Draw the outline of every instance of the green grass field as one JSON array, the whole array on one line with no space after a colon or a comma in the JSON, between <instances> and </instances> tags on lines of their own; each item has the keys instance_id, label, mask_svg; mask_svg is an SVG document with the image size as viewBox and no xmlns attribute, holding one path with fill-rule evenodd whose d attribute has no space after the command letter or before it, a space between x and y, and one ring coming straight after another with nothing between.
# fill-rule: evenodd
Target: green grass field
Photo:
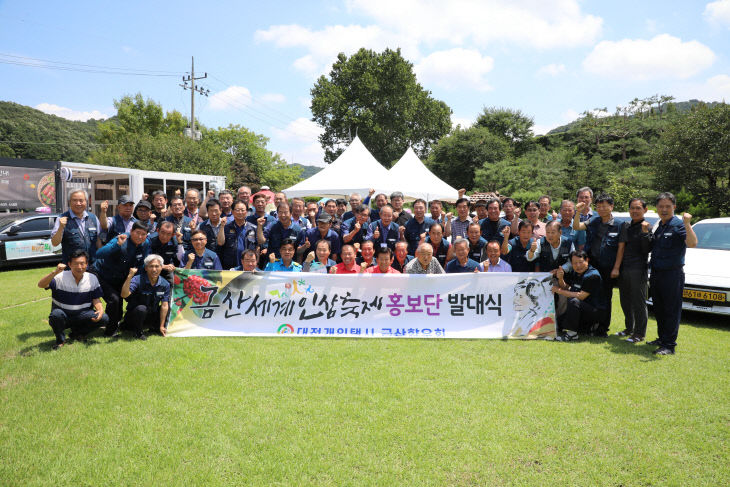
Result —
<instances>
[{"instance_id":1,"label":"green grass field","mask_svg":"<svg viewBox=\"0 0 730 487\"><path fill-rule=\"evenodd\" d=\"M569 485L573 486L726 485L730 482L730 324L706 315L684 315L676 356L655 358L651 346L627 344L615 337L570 343L485 340L258 338L151 338L145 342L96 337L86 344L76 343L51 352L54 337L46 321L50 306L49 293L34 287L47 268L0 272L0 464L0 485L410 485ZM622 329L623 316L615 298L612 332ZM655 321L650 320L648 337L655 338Z\"/></svg>"}]
</instances>

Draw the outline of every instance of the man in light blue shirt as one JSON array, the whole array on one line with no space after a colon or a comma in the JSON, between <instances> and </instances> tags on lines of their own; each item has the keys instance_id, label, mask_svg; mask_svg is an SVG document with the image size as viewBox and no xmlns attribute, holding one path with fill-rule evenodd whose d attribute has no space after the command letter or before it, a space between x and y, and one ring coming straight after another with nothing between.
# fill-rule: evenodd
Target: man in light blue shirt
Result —
<instances>
[{"instance_id":1,"label":"man in light blue shirt","mask_svg":"<svg viewBox=\"0 0 730 487\"><path fill-rule=\"evenodd\" d=\"M280 246L279 251L282 258L278 261L273 253L269 254L270 261L266 266L264 270L266 271L287 272L302 272L302 265L293 261L295 251L294 246L295 244L294 239L290 238L283 241Z\"/></svg>"},{"instance_id":2,"label":"man in light blue shirt","mask_svg":"<svg viewBox=\"0 0 730 487\"><path fill-rule=\"evenodd\" d=\"M495 240L488 242L486 249L487 259L481 264L485 272L512 272L512 269L509 263L501 259L501 243Z\"/></svg>"}]
</instances>

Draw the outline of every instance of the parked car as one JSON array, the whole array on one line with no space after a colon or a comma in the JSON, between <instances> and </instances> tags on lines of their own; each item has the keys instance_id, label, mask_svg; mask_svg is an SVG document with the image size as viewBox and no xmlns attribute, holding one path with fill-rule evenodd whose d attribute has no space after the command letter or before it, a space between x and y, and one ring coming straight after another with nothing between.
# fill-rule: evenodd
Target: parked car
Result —
<instances>
[{"instance_id":1,"label":"parked car","mask_svg":"<svg viewBox=\"0 0 730 487\"><path fill-rule=\"evenodd\" d=\"M16 213L14 214L0 214L0 267L24 265L31 263L56 263L61 261L61 246L53 246L51 242L51 231L58 215L46 213Z\"/></svg>"},{"instance_id":2,"label":"parked car","mask_svg":"<svg viewBox=\"0 0 730 487\"><path fill-rule=\"evenodd\" d=\"M653 228L659 220L659 215L655 212L650 210L645 213L644 218ZM613 212L612 214L614 218L620 221L631 223L631 217L629 212Z\"/></svg>"},{"instance_id":3,"label":"parked car","mask_svg":"<svg viewBox=\"0 0 730 487\"><path fill-rule=\"evenodd\" d=\"M698 239L697 247L687 249L685 259L685 283L683 293L682 309L722 315L730 316L730 218L717 218L698 221L693 227Z\"/></svg>"}]
</instances>

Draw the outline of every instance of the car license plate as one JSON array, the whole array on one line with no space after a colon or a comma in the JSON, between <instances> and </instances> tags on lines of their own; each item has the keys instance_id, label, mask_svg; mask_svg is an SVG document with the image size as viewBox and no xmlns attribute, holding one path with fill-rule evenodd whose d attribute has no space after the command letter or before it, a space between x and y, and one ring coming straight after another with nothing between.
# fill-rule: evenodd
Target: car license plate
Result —
<instances>
[{"instance_id":1,"label":"car license plate","mask_svg":"<svg viewBox=\"0 0 730 487\"><path fill-rule=\"evenodd\" d=\"M687 289L683 289L683 297L689 299L708 301L719 302L727 302L727 295L723 292L703 291L699 290Z\"/></svg>"}]
</instances>

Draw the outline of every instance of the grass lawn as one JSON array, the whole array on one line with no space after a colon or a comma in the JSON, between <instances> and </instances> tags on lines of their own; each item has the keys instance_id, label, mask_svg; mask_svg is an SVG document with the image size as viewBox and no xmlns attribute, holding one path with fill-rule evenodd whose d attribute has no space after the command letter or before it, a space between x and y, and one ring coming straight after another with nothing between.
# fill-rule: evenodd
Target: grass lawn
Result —
<instances>
[{"instance_id":1,"label":"grass lawn","mask_svg":"<svg viewBox=\"0 0 730 487\"><path fill-rule=\"evenodd\" d=\"M655 358L651 346L627 344L615 337L570 343L481 340L262 338L152 338L144 342L96 337L87 344L76 343L52 353L53 335L47 323L49 300L0 310L0 483L4 485L402 485L624 485L729 485L730 473L730 324L716 317L685 314L676 356ZM32 287L50 268L0 272L0 308L49 295ZM616 295L612 332L620 330L623 318ZM656 322L650 320L648 338L656 337Z\"/></svg>"}]
</instances>

